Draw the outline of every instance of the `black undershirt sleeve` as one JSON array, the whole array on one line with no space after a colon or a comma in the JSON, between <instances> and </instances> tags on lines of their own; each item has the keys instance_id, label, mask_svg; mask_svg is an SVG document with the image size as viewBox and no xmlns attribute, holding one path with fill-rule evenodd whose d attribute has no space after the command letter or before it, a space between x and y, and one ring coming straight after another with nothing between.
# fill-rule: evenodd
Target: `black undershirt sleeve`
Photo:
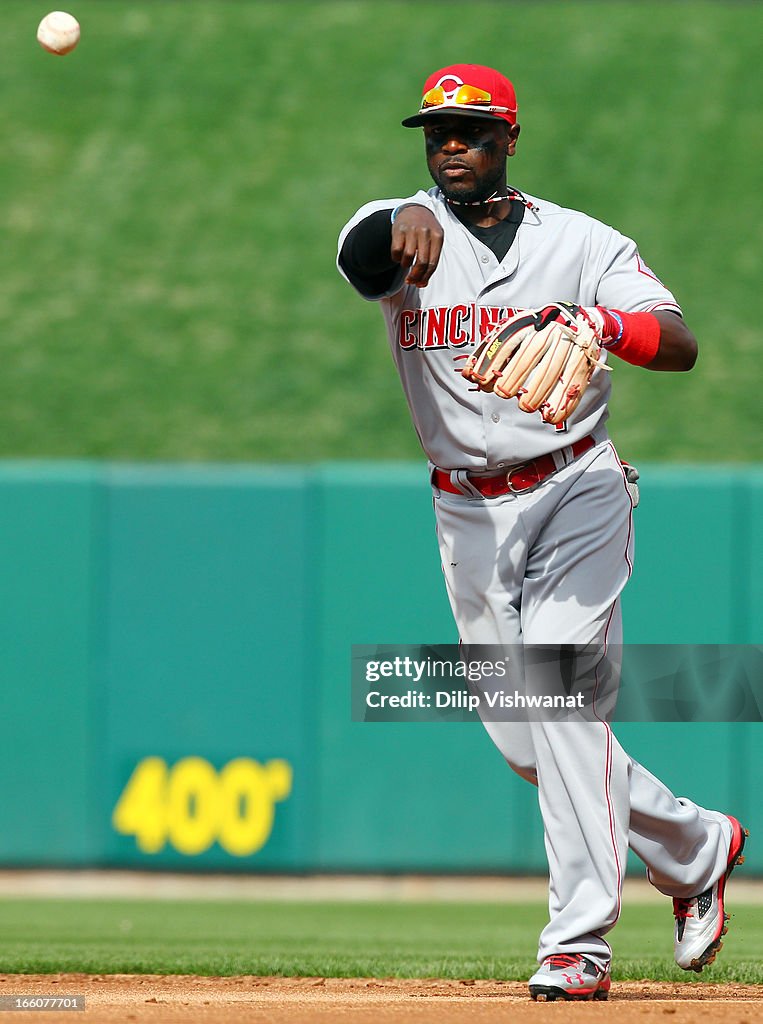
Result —
<instances>
[{"instance_id":1,"label":"black undershirt sleeve","mask_svg":"<svg viewBox=\"0 0 763 1024\"><path fill-rule=\"evenodd\" d=\"M388 291L402 272L399 264L392 260L390 255L391 241L391 210L385 209L371 214L352 229L343 243L339 258L340 265L353 285L364 295L371 296L381 295Z\"/></svg>"},{"instance_id":2,"label":"black undershirt sleeve","mask_svg":"<svg viewBox=\"0 0 763 1024\"><path fill-rule=\"evenodd\" d=\"M370 297L382 295L389 291L403 272L400 266L390 257L391 229L390 210L384 209L371 214L352 229L345 240L339 256L339 263L353 285L364 295ZM514 241L526 209L521 203L512 202L508 218L489 228L480 228L462 220L469 231L492 250L499 261L503 260Z\"/></svg>"}]
</instances>

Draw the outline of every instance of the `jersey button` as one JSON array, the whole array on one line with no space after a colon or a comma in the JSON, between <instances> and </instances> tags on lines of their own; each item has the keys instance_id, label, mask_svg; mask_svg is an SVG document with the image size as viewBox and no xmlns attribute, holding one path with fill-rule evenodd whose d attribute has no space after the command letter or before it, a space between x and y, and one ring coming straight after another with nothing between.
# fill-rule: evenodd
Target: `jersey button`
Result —
<instances>
[{"instance_id":1,"label":"jersey button","mask_svg":"<svg viewBox=\"0 0 763 1024\"><path fill-rule=\"evenodd\" d=\"M484 265L485 264L489 262L489 258L487 255L483 255L482 257L481 255L481 261Z\"/></svg>"},{"instance_id":2,"label":"jersey button","mask_svg":"<svg viewBox=\"0 0 763 1024\"><path fill-rule=\"evenodd\" d=\"M499 423L501 418L500 416L501 415L496 412L495 412L491 414L491 419L495 424Z\"/></svg>"}]
</instances>

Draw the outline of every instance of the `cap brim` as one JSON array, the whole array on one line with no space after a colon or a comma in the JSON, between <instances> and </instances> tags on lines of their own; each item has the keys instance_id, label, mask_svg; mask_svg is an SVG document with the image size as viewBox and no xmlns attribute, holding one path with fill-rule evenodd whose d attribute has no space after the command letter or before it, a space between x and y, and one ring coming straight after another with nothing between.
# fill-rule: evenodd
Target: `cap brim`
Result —
<instances>
[{"instance_id":1,"label":"cap brim","mask_svg":"<svg viewBox=\"0 0 763 1024\"><path fill-rule=\"evenodd\" d=\"M461 106L444 107L444 106L422 112L405 119L401 122L402 126L411 128L418 127L438 116L460 116L475 119L500 120L507 121L503 115L491 112L472 109Z\"/></svg>"}]
</instances>

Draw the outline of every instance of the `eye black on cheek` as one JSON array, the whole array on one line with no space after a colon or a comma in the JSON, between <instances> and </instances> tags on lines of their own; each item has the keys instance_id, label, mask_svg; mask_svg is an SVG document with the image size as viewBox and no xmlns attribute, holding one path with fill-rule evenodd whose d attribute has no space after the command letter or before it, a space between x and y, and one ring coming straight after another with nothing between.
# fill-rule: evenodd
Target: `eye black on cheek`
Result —
<instances>
[{"instance_id":1,"label":"eye black on cheek","mask_svg":"<svg viewBox=\"0 0 763 1024\"><path fill-rule=\"evenodd\" d=\"M474 149L478 149L488 154L495 154L498 148L495 139L491 137L482 136L471 140L470 144Z\"/></svg>"}]
</instances>

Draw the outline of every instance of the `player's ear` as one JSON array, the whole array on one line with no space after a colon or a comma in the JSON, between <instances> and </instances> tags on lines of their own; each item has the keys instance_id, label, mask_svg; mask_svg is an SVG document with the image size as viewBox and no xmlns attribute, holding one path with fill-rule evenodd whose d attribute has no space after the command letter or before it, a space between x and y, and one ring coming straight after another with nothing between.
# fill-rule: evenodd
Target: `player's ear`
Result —
<instances>
[{"instance_id":1,"label":"player's ear","mask_svg":"<svg viewBox=\"0 0 763 1024\"><path fill-rule=\"evenodd\" d=\"M515 153L517 140L520 133L520 124L509 125L507 136L507 156L512 157Z\"/></svg>"}]
</instances>

